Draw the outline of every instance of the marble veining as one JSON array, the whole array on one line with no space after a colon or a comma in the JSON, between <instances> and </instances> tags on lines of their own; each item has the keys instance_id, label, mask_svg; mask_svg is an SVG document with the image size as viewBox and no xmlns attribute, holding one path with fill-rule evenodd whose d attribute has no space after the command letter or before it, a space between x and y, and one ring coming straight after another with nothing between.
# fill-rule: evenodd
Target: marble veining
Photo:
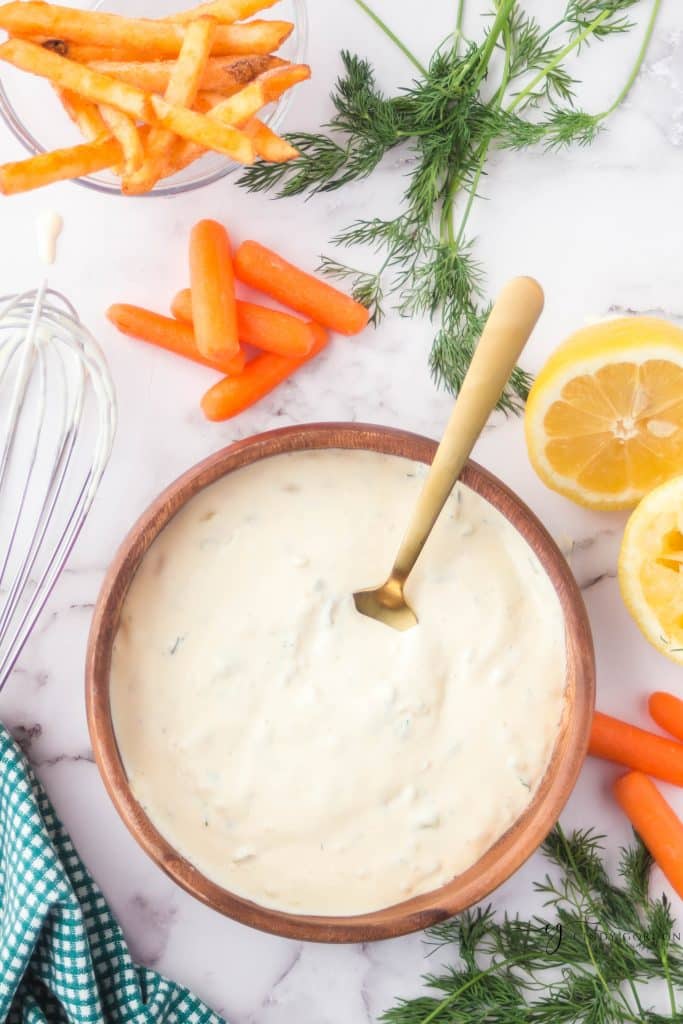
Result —
<instances>
[{"instance_id":1,"label":"marble veining","mask_svg":"<svg viewBox=\"0 0 683 1024\"><path fill-rule=\"evenodd\" d=\"M159 964L167 948L171 930L177 915L177 907L164 901L158 902L154 901L140 891L134 891L128 903L129 930L133 937L130 941L132 956L139 962L155 967Z\"/></svg>"},{"instance_id":2,"label":"marble veining","mask_svg":"<svg viewBox=\"0 0 683 1024\"><path fill-rule=\"evenodd\" d=\"M40 272L33 242L32 217L48 205L60 209L66 221L60 259L50 280L74 300L84 321L105 347L120 398L121 420L113 457L89 522L6 690L0 696L0 715L26 749L82 855L116 911L137 957L189 985L235 1024L367 1024L398 998L419 993L421 975L432 966L419 935L361 947L310 946L254 932L215 914L175 887L134 844L115 813L92 761L83 700L83 670L90 613L104 572L123 536L149 501L186 468L215 449L256 432L295 422L340 419L386 423L438 437L452 401L434 389L426 364L433 328L426 322L393 316L359 339L336 339L324 356L252 410L226 425L209 424L202 419L197 402L214 374L118 336L103 315L114 301L139 302L164 311L176 290L187 285L186 242L191 225L203 215L225 220L236 240L254 236L312 269L333 235L356 216L392 214L410 156L397 150L370 179L334 195L273 203L237 190L230 178L189 196L136 201L105 197L68 184L2 202L1 291L32 288ZM494 154L471 225L492 293L513 273L534 273L546 288L546 310L525 355L526 365L534 371L562 338L592 318L640 313L682 321L683 209L680 198L683 133L683 6L665 0L646 65L628 101L591 148L557 153ZM495 418L476 446L475 457L517 491L534 509L566 551L584 594L595 636L601 709L646 725L645 696L652 688L680 690L680 671L648 647L621 604L614 572L625 515L588 513L545 489L528 465L520 421ZM337 52L343 46L373 58L383 87L409 83L412 69L375 31L351 0L310 0L311 56L315 78L294 100L287 127L313 130L330 115L326 97L339 70ZM615 846L629 839L629 828L609 794L617 768L589 762L563 816L567 827L599 824ZM639 39L635 33L595 49L586 59L581 101L590 110L602 109L620 87ZM424 0L416 21L413 5L375 0L375 6L425 59L452 27L453 3ZM537 855L501 889L495 902L512 910L540 906L531 885L544 866ZM19 158L19 146L5 129L0 134L0 160ZM561 0L529 0L547 21ZM682 795L668 788L667 796L682 814ZM484 1L470 0L474 24Z\"/></svg>"}]
</instances>

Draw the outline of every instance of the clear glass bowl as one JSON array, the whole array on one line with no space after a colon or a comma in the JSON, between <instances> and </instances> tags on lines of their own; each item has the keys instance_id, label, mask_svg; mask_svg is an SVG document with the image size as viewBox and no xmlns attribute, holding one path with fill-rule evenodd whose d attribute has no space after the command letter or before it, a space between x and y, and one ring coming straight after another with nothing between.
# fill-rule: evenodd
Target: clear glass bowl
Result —
<instances>
[{"instance_id":1,"label":"clear glass bowl","mask_svg":"<svg viewBox=\"0 0 683 1024\"><path fill-rule=\"evenodd\" d=\"M83 142L77 130L67 117L46 81L2 63L0 67L0 114L13 134L31 154L35 154ZM233 172L239 166L218 153L208 154L172 177L162 180L144 197L176 195L210 184ZM307 13L305 0L281 0L278 4L264 12L263 17L294 22L294 30L277 55L297 63L305 61L307 49ZM75 0L68 5L83 9L100 9L128 16L160 18L191 6L193 0ZM121 194L119 180L107 171L76 180L83 186L104 193ZM292 91L288 91L277 103L266 110L263 119L277 132L281 127L292 99Z\"/></svg>"}]
</instances>

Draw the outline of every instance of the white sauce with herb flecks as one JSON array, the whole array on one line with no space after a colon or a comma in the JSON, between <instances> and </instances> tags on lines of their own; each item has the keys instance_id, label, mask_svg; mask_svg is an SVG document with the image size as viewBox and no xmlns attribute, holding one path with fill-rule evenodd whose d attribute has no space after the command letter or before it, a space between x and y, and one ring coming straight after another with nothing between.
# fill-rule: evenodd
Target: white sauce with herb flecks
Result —
<instances>
[{"instance_id":1,"label":"white sauce with herb flecks","mask_svg":"<svg viewBox=\"0 0 683 1024\"><path fill-rule=\"evenodd\" d=\"M275 456L229 475L199 494L179 512L148 551L127 595L112 660L111 689L116 736L133 791L158 829L186 857L215 882L262 905L293 912L350 915L378 909L436 888L474 863L518 818L532 798L551 756L564 708L565 646L562 610L551 584L526 542L487 501L460 484L455 489L409 581L406 593L420 620L417 628L400 633L358 614L351 593L385 579L423 480L425 466L382 454L333 450Z\"/></svg>"}]
</instances>

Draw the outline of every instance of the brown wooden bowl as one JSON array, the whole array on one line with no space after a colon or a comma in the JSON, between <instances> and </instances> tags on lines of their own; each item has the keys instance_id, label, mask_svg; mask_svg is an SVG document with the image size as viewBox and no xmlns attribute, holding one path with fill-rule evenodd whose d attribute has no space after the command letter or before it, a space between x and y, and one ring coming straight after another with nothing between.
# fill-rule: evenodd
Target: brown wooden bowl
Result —
<instances>
[{"instance_id":1,"label":"brown wooden bowl","mask_svg":"<svg viewBox=\"0 0 683 1024\"><path fill-rule=\"evenodd\" d=\"M110 706L109 679L112 648L126 592L146 551L176 512L201 489L234 470L266 457L293 451L324 448L365 449L431 463L437 445L431 439L383 427L353 424L314 424L270 432L237 443L210 456L169 486L134 525L110 566L97 601L89 639L86 672L87 715L95 759L111 799L132 835L157 864L179 885L212 908L251 927L295 939L328 942L357 942L384 939L424 929L481 901L510 876L535 851L555 823L572 790L585 757L594 704L595 670L591 632L581 595L563 555L540 522L519 498L487 471L470 461L462 475L463 481L497 508L515 527L538 556L555 589L563 609L566 629L567 695L564 714L551 762L530 806L516 822L473 866L439 889L372 913L353 916L306 916L267 909L234 894L206 878L159 833L131 792L115 738Z\"/></svg>"}]
</instances>

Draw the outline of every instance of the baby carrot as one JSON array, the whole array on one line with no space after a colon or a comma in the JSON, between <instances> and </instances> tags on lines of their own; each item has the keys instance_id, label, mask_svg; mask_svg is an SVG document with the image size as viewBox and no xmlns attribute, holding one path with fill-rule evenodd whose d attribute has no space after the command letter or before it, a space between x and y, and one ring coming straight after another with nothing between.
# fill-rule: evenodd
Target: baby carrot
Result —
<instances>
[{"instance_id":1,"label":"baby carrot","mask_svg":"<svg viewBox=\"0 0 683 1024\"><path fill-rule=\"evenodd\" d=\"M110 321L124 334L142 340L231 376L241 373L244 368L246 360L242 349L230 357L222 356L208 358L200 353L195 341L194 334L191 326L174 319L165 317L137 306L124 304L115 304L108 309L107 314Z\"/></svg>"},{"instance_id":2,"label":"baby carrot","mask_svg":"<svg viewBox=\"0 0 683 1024\"><path fill-rule=\"evenodd\" d=\"M284 305L309 317L316 322L342 334L351 335L360 332L368 323L369 313L366 308L344 293L289 263L272 251L254 241L246 241L240 245L235 254L235 273L238 279L272 297Z\"/></svg>"},{"instance_id":3,"label":"baby carrot","mask_svg":"<svg viewBox=\"0 0 683 1024\"><path fill-rule=\"evenodd\" d=\"M252 303L236 300L238 335L241 342L272 353L300 358L309 353L315 341L315 335L308 323L288 314ZM192 323L192 298L190 289L184 289L175 296L171 307L174 317Z\"/></svg>"},{"instance_id":4,"label":"baby carrot","mask_svg":"<svg viewBox=\"0 0 683 1024\"><path fill-rule=\"evenodd\" d=\"M316 339L313 347L307 356L299 359L266 353L253 359L238 378L227 377L218 383L205 394L201 404L205 415L208 419L218 421L231 418L252 405L271 391L322 350L328 342L328 336L325 330L316 324L310 324Z\"/></svg>"},{"instance_id":5,"label":"baby carrot","mask_svg":"<svg viewBox=\"0 0 683 1024\"><path fill-rule=\"evenodd\" d=\"M683 700L671 694L659 691L652 694L649 699L649 708L650 714L654 721L663 729L683 742Z\"/></svg>"},{"instance_id":6,"label":"baby carrot","mask_svg":"<svg viewBox=\"0 0 683 1024\"><path fill-rule=\"evenodd\" d=\"M232 260L228 235L223 226L212 220L202 220L196 224L191 233L190 242L190 270L193 306L193 318L197 347L206 358L235 355L239 349Z\"/></svg>"},{"instance_id":7,"label":"baby carrot","mask_svg":"<svg viewBox=\"0 0 683 1024\"><path fill-rule=\"evenodd\" d=\"M679 896L683 897L683 824L651 780L641 772L631 772L617 780L614 787L615 796L644 843Z\"/></svg>"},{"instance_id":8,"label":"baby carrot","mask_svg":"<svg viewBox=\"0 0 683 1024\"><path fill-rule=\"evenodd\" d=\"M594 716L589 746L589 753L597 757L606 759L677 785L683 785L683 744L659 736L596 711Z\"/></svg>"},{"instance_id":9,"label":"baby carrot","mask_svg":"<svg viewBox=\"0 0 683 1024\"><path fill-rule=\"evenodd\" d=\"M192 294L190 288L185 288L176 293L171 304L171 312L176 319L189 323L192 323Z\"/></svg>"}]
</instances>

